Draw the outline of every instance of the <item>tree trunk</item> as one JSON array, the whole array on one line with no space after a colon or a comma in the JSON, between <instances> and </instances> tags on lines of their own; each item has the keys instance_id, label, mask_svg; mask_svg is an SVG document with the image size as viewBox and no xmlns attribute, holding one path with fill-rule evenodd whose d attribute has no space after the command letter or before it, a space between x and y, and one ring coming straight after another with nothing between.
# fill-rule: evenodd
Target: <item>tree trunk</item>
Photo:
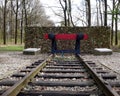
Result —
<instances>
[{"instance_id":1,"label":"tree trunk","mask_svg":"<svg viewBox=\"0 0 120 96\"><path fill-rule=\"evenodd\" d=\"M67 0L64 0L65 3L64 14L65 26L69 25L67 23L68 20L67 19Z\"/></svg>"},{"instance_id":2,"label":"tree trunk","mask_svg":"<svg viewBox=\"0 0 120 96\"><path fill-rule=\"evenodd\" d=\"M88 26L91 26L91 9L90 0L88 0Z\"/></svg>"},{"instance_id":3,"label":"tree trunk","mask_svg":"<svg viewBox=\"0 0 120 96\"><path fill-rule=\"evenodd\" d=\"M120 0L119 0L117 6L116 4L115 13L116 13L115 16L115 45L119 44L118 43L118 33L117 35L118 31L118 16L119 12Z\"/></svg>"},{"instance_id":4,"label":"tree trunk","mask_svg":"<svg viewBox=\"0 0 120 96\"><path fill-rule=\"evenodd\" d=\"M74 26L73 20L72 20L72 14L71 14L71 10L73 9L71 8L71 0L68 0L69 10L68 12L69 12L69 18L70 18L70 21L69 20L70 24L72 24L72 26ZM70 25L71 26L71 25Z\"/></svg>"},{"instance_id":5,"label":"tree trunk","mask_svg":"<svg viewBox=\"0 0 120 96\"><path fill-rule=\"evenodd\" d=\"M16 14L15 19L15 44L17 44L17 40L18 34L17 29L18 31L18 0L16 0L16 12L15 16Z\"/></svg>"},{"instance_id":6,"label":"tree trunk","mask_svg":"<svg viewBox=\"0 0 120 96\"><path fill-rule=\"evenodd\" d=\"M111 45L113 45L113 41L114 31L114 14L115 4L115 0L113 0L113 6L112 4L113 7L112 12L113 10L112 17L112 21L111 28L112 26L111 35Z\"/></svg>"},{"instance_id":7,"label":"tree trunk","mask_svg":"<svg viewBox=\"0 0 120 96\"><path fill-rule=\"evenodd\" d=\"M5 3L4 8L4 15L3 28L3 43L5 46L6 42L6 10L7 4L7 0L5 0L4 5Z\"/></svg>"},{"instance_id":8,"label":"tree trunk","mask_svg":"<svg viewBox=\"0 0 120 96\"><path fill-rule=\"evenodd\" d=\"M107 0L104 0L104 5L105 9L104 16L104 26L107 26Z\"/></svg>"},{"instance_id":9,"label":"tree trunk","mask_svg":"<svg viewBox=\"0 0 120 96\"><path fill-rule=\"evenodd\" d=\"M68 23L68 26L72 25L69 23L71 23L70 18L71 8L70 4L70 0L68 0L67 5L67 11L68 21L67 19Z\"/></svg>"},{"instance_id":10,"label":"tree trunk","mask_svg":"<svg viewBox=\"0 0 120 96\"><path fill-rule=\"evenodd\" d=\"M97 12L97 18L96 16L97 20L96 24L97 22L97 26L99 26L99 11L98 6L98 2L97 1L99 0L96 0L96 4Z\"/></svg>"},{"instance_id":11,"label":"tree trunk","mask_svg":"<svg viewBox=\"0 0 120 96\"><path fill-rule=\"evenodd\" d=\"M22 7L22 11L21 20L21 31L20 29L21 33L20 31L21 35L21 39L20 37L21 41L21 45L23 41L23 9Z\"/></svg>"},{"instance_id":12,"label":"tree trunk","mask_svg":"<svg viewBox=\"0 0 120 96\"><path fill-rule=\"evenodd\" d=\"M12 40L14 36L12 35L14 35L13 32L13 15L12 4L12 0L9 2L11 2L11 6L10 17L10 38L12 43Z\"/></svg>"},{"instance_id":13,"label":"tree trunk","mask_svg":"<svg viewBox=\"0 0 120 96\"><path fill-rule=\"evenodd\" d=\"M88 27L92 26L91 25L91 9L90 0L86 0L86 18L87 16Z\"/></svg>"},{"instance_id":14,"label":"tree trunk","mask_svg":"<svg viewBox=\"0 0 120 96\"><path fill-rule=\"evenodd\" d=\"M118 36L117 35L118 25L117 21L118 23L118 14L116 12L115 17L115 45L119 44L118 43Z\"/></svg>"},{"instance_id":15,"label":"tree trunk","mask_svg":"<svg viewBox=\"0 0 120 96\"><path fill-rule=\"evenodd\" d=\"M26 0L23 0L23 5L25 18L25 28L28 24L27 15L26 5L26 1L25 3Z\"/></svg>"},{"instance_id":16,"label":"tree trunk","mask_svg":"<svg viewBox=\"0 0 120 96\"><path fill-rule=\"evenodd\" d=\"M101 22L101 26L103 26L103 17L101 9L101 1L99 0L99 9Z\"/></svg>"},{"instance_id":17,"label":"tree trunk","mask_svg":"<svg viewBox=\"0 0 120 96\"><path fill-rule=\"evenodd\" d=\"M61 6L63 11L64 17L64 25L67 26L68 26L68 25L67 12L67 6L68 8L67 4L67 0L64 0L64 5L63 5L61 0L59 0Z\"/></svg>"}]
</instances>

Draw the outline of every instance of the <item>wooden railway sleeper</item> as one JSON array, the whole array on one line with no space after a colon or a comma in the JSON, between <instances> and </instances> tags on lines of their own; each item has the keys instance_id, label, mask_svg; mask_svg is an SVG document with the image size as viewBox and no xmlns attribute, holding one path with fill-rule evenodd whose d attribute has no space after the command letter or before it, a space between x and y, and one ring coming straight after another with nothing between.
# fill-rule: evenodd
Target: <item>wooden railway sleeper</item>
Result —
<instances>
[{"instance_id":1,"label":"wooden railway sleeper","mask_svg":"<svg viewBox=\"0 0 120 96\"><path fill-rule=\"evenodd\" d=\"M24 86L26 86L28 83L29 82L33 79L34 76L35 78L36 73L37 75L39 71L45 66L46 66L46 64L51 58L52 60L53 55L51 55L47 58L49 59L46 59L46 60L42 62L43 63L39 65L30 72L27 76L23 77L24 78L13 85L15 86L13 86L4 92L1 96L16 96Z\"/></svg>"},{"instance_id":2,"label":"wooden railway sleeper","mask_svg":"<svg viewBox=\"0 0 120 96\"><path fill-rule=\"evenodd\" d=\"M103 70L98 70L94 71L93 68L93 67L96 68L96 67L95 63L89 62L85 63L83 60L81 61L81 58L78 56L80 60L80 62L73 61L70 63L65 62L68 64L63 64L64 62L55 61L60 63L58 64L53 64L51 63L49 58L46 60L42 62L45 63L50 63L47 65L53 65L57 67L58 66L73 66L80 67L82 64L78 64L81 62L85 66L85 68L92 70L93 71L83 70L53 70L46 70L46 69L41 70L45 65L46 67L46 64L42 66L39 65L37 61L35 64L34 62L33 66L38 64L38 65L40 68L41 69L36 68L30 69L25 69L19 72L29 71L28 75L23 77L22 81L15 83L14 81L8 82L12 85L13 84L15 85L11 87L11 88L1 95L2 96L16 96L19 92L27 83L32 81L33 82L28 84L30 85L46 86L66 86L68 87L79 86L83 87L88 86L92 86L96 83L106 95L107 96L120 96L115 92L117 91L113 91L111 86L115 86L117 84L106 82L101 76L97 75L103 73L108 73L107 71ZM43 72L48 73L77 73L84 73L88 71L90 74L91 72L92 77L95 78L95 82L94 81L80 81L82 82L74 81L69 81L64 82L60 81L44 81L40 80L38 81L34 81L33 78L40 70ZM39 96L39 95L46 96L89 96L96 93L96 90L95 92L91 91L93 92L79 92L61 91L62 92L54 91L47 91L43 90L38 92L34 91L33 92L31 91L28 93L26 92L26 95L25 94L25 92L22 91L18 96L19 96L31 96L32 93L32 96ZM105 76L105 75L102 77L107 78L116 78L114 74L114 76ZM63 75L65 76L58 76L58 78L61 77L67 77L67 75ZM27 76L30 79L28 80L27 81ZM35 71L35 73L32 72ZM22 77L21 73L20 74ZM70 77L69 75L68 77ZM88 63L90 64L87 64Z\"/></svg>"},{"instance_id":3,"label":"wooden railway sleeper","mask_svg":"<svg viewBox=\"0 0 120 96\"><path fill-rule=\"evenodd\" d=\"M98 75L99 74L92 69L94 68L91 68L90 64L87 63L89 62L86 62L82 61L83 65L87 68L89 72L95 81L96 83L99 87L104 93L106 96L119 96L119 95L116 91L112 89L112 85L111 87L110 84L104 80L103 79L102 77ZM77 55L78 58L81 62L81 58L80 55Z\"/></svg>"},{"instance_id":4,"label":"wooden railway sleeper","mask_svg":"<svg viewBox=\"0 0 120 96\"><path fill-rule=\"evenodd\" d=\"M95 83L91 80L87 81L80 81L82 82L78 81L68 81L70 82L66 81L62 82L64 81L48 81L40 80L38 81L34 81L28 84L31 84L29 85L42 86L62 86L71 87L78 86L82 87L89 86L93 86L94 84Z\"/></svg>"},{"instance_id":5,"label":"wooden railway sleeper","mask_svg":"<svg viewBox=\"0 0 120 96\"><path fill-rule=\"evenodd\" d=\"M91 91L93 92L89 91L85 92L81 91L72 91L74 92L68 91L47 91L41 90L43 91L38 91L34 90L36 91L32 90L34 91L30 91L24 92L25 91L19 92L21 93L17 95L20 96L90 96L91 94L95 94L99 92L93 91L95 92ZM103 96L105 95L100 95Z\"/></svg>"}]
</instances>

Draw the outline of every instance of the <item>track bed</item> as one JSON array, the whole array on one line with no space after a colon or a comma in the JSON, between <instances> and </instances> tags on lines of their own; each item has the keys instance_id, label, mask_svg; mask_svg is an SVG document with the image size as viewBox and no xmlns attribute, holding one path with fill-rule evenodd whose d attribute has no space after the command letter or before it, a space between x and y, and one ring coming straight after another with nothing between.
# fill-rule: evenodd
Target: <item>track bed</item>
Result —
<instances>
[{"instance_id":1,"label":"track bed","mask_svg":"<svg viewBox=\"0 0 120 96\"><path fill-rule=\"evenodd\" d=\"M54 57L51 55L50 57L45 60L39 60L35 62L29 66L15 74L12 75L12 76L1 81L0 82L0 92L1 96L48 96L119 96L120 94L120 80L119 80L117 75L110 70L105 67L101 65L96 64L92 61L83 61L81 57L79 55L71 58L68 57L70 56L60 57L61 56Z\"/></svg>"}]
</instances>

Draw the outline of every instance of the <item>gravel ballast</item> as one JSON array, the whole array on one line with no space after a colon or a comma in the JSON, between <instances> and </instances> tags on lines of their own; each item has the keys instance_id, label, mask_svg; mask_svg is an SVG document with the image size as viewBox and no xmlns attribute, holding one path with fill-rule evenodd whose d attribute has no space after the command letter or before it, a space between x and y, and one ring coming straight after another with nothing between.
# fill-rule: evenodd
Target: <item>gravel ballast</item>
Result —
<instances>
[{"instance_id":1,"label":"gravel ballast","mask_svg":"<svg viewBox=\"0 0 120 96\"><path fill-rule=\"evenodd\" d=\"M35 62L36 61L45 59L48 55L46 54L32 55L23 55L23 53L21 52L0 52L0 79L6 78L7 77L13 74L14 73L15 73L23 68L25 68L25 66L27 66Z\"/></svg>"},{"instance_id":2,"label":"gravel ballast","mask_svg":"<svg viewBox=\"0 0 120 96\"><path fill-rule=\"evenodd\" d=\"M84 61L92 61L96 63L105 65L106 66L116 72L120 74L120 53L116 52L113 52L112 55L96 55L98 56L94 55L83 55L80 57L84 58Z\"/></svg>"},{"instance_id":3,"label":"gravel ballast","mask_svg":"<svg viewBox=\"0 0 120 96\"><path fill-rule=\"evenodd\" d=\"M0 79L6 78L7 77L20 70L26 66L27 66L33 63L38 60L42 60L46 58L47 56L48 58L48 54L31 55L23 55L23 53L21 52L0 52ZM97 56L93 55L81 55L83 59L84 58L85 61L92 61L96 63L103 64L113 70L117 72L118 73L120 73L120 53L115 52L114 51L112 55L101 55Z\"/></svg>"}]
</instances>

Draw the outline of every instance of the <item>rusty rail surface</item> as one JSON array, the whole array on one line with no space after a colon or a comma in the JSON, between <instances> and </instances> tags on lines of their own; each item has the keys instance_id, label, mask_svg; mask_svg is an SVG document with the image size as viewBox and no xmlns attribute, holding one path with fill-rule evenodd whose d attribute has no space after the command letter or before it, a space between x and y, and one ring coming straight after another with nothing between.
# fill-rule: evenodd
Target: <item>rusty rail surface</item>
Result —
<instances>
[{"instance_id":1,"label":"rusty rail surface","mask_svg":"<svg viewBox=\"0 0 120 96\"><path fill-rule=\"evenodd\" d=\"M32 95L30 94L34 94L34 96L38 96L42 94L42 96L45 94L48 94L44 96L62 96L62 95L67 96L91 96L89 95L94 93L96 92L88 91L89 92L80 91L76 92L78 91L69 92L71 91L51 91L47 90L34 91L32 90L27 92L25 91L20 91L27 85L31 82L31 87L32 85L41 86L51 86L49 87L58 86L64 86L68 87L79 86L83 87L88 86L92 86L96 84L100 90L106 96L119 96L119 94L114 90L113 89L110 83L105 81L102 77L106 78L105 75L103 77L99 75L98 72L101 72L100 70L98 71L94 70L94 67L91 67L92 63L94 66L94 64L95 63L91 62L84 61L80 55L76 55L76 56L78 60L69 64L68 62L64 62L56 64L51 64L51 66L45 66L55 57L54 55L50 55L48 58L41 63L35 67L36 66L29 66L29 68L33 68L33 70L31 72L30 69L26 69L21 71L21 72L28 71L30 72L27 74L19 74L17 75L23 77L22 79L17 82L11 82L10 84L11 87L2 94L1 96L27 96L25 95L30 96ZM91 78L91 76L93 80L89 79L87 80L89 81L84 81L80 82L75 80L76 81L51 81L47 80L47 81L42 80L36 81L33 82L33 80L37 74L37 77L48 78L55 78L60 79L67 78L71 79L72 78L84 78L84 74L79 75L77 74L73 75L67 74L64 73L72 73L70 72L75 73L82 73L86 72L90 74L91 75L86 78ZM39 72L54 73L59 73L61 72L65 75L58 74L60 75L52 74L38 74ZM105 72L105 70L101 71L103 72ZM63 70L59 70L60 69L65 69ZM57 70L53 70L53 69L57 69ZM46 69L42 69L45 68L47 68ZM49 69L50 67L50 70L47 70ZM115 77L113 76L112 76L113 78ZM97 68L100 69L102 68ZM13 86L11 86L12 85L13 83ZM70 69L72 70L69 70ZM15 74L14 75L15 77Z\"/></svg>"},{"instance_id":2,"label":"rusty rail surface","mask_svg":"<svg viewBox=\"0 0 120 96\"><path fill-rule=\"evenodd\" d=\"M114 89L113 91L113 89L109 83L108 82L104 82L106 81L104 80L99 76L98 76L97 72L96 72L90 67L89 63L83 61L80 55L77 55L78 58L81 62L82 60L83 65L87 68L89 72L99 87L105 94L107 96L120 96Z\"/></svg>"},{"instance_id":3,"label":"rusty rail surface","mask_svg":"<svg viewBox=\"0 0 120 96\"><path fill-rule=\"evenodd\" d=\"M50 60L51 58L52 60L53 55L50 55L49 57L38 66L26 76L21 80L16 83L15 85L10 88L0 96L15 96L19 93L22 88L28 84L28 82L30 82L39 71L43 69L42 68L46 66L47 63L46 62Z\"/></svg>"}]
</instances>

